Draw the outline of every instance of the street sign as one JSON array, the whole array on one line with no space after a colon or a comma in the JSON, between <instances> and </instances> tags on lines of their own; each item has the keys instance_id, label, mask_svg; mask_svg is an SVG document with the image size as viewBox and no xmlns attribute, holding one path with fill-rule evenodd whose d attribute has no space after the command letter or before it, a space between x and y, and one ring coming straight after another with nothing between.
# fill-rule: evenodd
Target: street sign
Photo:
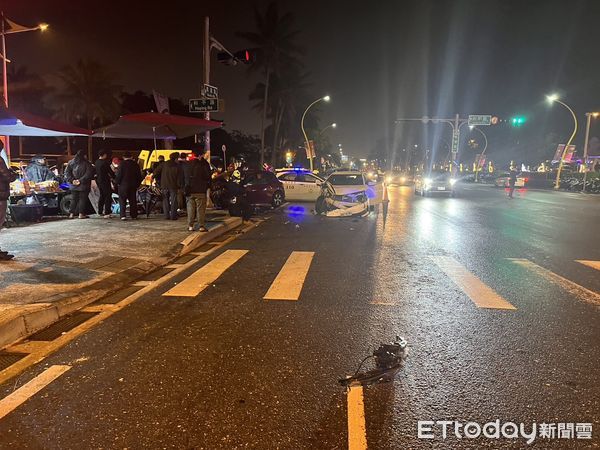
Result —
<instances>
[{"instance_id":1,"label":"street sign","mask_svg":"<svg viewBox=\"0 0 600 450\"><path fill-rule=\"evenodd\" d=\"M201 89L201 96L205 98L218 98L218 89L217 87L206 84L204 84Z\"/></svg>"},{"instance_id":2,"label":"street sign","mask_svg":"<svg viewBox=\"0 0 600 450\"><path fill-rule=\"evenodd\" d=\"M316 158L315 145L313 140L309 140L309 145L307 149L306 147L306 153L307 159Z\"/></svg>"},{"instance_id":3,"label":"street sign","mask_svg":"<svg viewBox=\"0 0 600 450\"><path fill-rule=\"evenodd\" d=\"M453 132L452 143L452 147L453 161L458 151L458 150L460 138L459 132L460 131L456 130Z\"/></svg>"},{"instance_id":4,"label":"street sign","mask_svg":"<svg viewBox=\"0 0 600 450\"><path fill-rule=\"evenodd\" d=\"M189 99L189 111L192 112L219 112L219 103L218 99L214 98L203 98L199 99Z\"/></svg>"},{"instance_id":5,"label":"street sign","mask_svg":"<svg viewBox=\"0 0 600 450\"><path fill-rule=\"evenodd\" d=\"M492 116L490 115L469 115L468 120L468 125L471 126L487 126L491 125L492 120Z\"/></svg>"}]
</instances>

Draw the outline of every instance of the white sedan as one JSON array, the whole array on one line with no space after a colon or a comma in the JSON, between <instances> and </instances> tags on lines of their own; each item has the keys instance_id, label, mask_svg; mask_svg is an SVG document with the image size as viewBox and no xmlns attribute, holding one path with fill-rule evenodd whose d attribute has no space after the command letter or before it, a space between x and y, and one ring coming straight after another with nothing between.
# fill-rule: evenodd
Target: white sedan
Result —
<instances>
[{"instance_id":1,"label":"white sedan","mask_svg":"<svg viewBox=\"0 0 600 450\"><path fill-rule=\"evenodd\" d=\"M321 189L321 184L323 183L323 179L317 176L313 172L302 170L290 170L277 173L277 178L282 182L284 187L286 200L293 201L301 201L314 202L319 197Z\"/></svg>"},{"instance_id":2,"label":"white sedan","mask_svg":"<svg viewBox=\"0 0 600 450\"><path fill-rule=\"evenodd\" d=\"M354 194L360 192L364 192L368 198L371 205L376 205L380 203L384 200L384 193L386 189L382 176L376 181L367 181L363 173L355 171L339 171L332 174L327 178L327 182L331 184L337 195L343 195Z\"/></svg>"}]
</instances>

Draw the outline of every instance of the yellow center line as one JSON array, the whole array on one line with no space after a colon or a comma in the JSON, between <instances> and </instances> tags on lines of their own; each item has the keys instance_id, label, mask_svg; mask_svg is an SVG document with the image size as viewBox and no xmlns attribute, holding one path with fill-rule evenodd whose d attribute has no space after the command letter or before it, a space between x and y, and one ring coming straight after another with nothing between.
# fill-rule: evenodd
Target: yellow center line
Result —
<instances>
[{"instance_id":1,"label":"yellow center line","mask_svg":"<svg viewBox=\"0 0 600 450\"><path fill-rule=\"evenodd\" d=\"M163 294L163 296L171 296L194 297L215 281L230 267L246 254L249 250L227 250L209 262L173 288Z\"/></svg>"},{"instance_id":2,"label":"yellow center line","mask_svg":"<svg viewBox=\"0 0 600 450\"><path fill-rule=\"evenodd\" d=\"M516 310L515 307L469 271L462 265L452 257L440 256L435 256L431 258L462 291L473 301L477 307L482 308L512 310Z\"/></svg>"},{"instance_id":3,"label":"yellow center line","mask_svg":"<svg viewBox=\"0 0 600 450\"><path fill-rule=\"evenodd\" d=\"M71 366L65 365L53 365L24 385L1 400L0 401L0 419L3 418L56 379L71 368Z\"/></svg>"},{"instance_id":4,"label":"yellow center line","mask_svg":"<svg viewBox=\"0 0 600 450\"><path fill-rule=\"evenodd\" d=\"M348 422L348 450L363 450L367 449L366 427L364 409L363 386L353 386L348 389L347 396Z\"/></svg>"},{"instance_id":5,"label":"yellow center line","mask_svg":"<svg viewBox=\"0 0 600 450\"><path fill-rule=\"evenodd\" d=\"M512 262L528 269L545 279L555 284L584 301L599 306L600 304L600 294L590 290L549 270L534 263L526 259L514 258L509 258Z\"/></svg>"},{"instance_id":6,"label":"yellow center line","mask_svg":"<svg viewBox=\"0 0 600 450\"><path fill-rule=\"evenodd\" d=\"M600 261L584 260L575 260L579 263L595 269L598 270L600 270Z\"/></svg>"},{"instance_id":7,"label":"yellow center line","mask_svg":"<svg viewBox=\"0 0 600 450\"><path fill-rule=\"evenodd\" d=\"M314 256L314 252L308 252L294 251L291 254L270 287L264 298L267 300L298 300L307 274Z\"/></svg>"}]
</instances>

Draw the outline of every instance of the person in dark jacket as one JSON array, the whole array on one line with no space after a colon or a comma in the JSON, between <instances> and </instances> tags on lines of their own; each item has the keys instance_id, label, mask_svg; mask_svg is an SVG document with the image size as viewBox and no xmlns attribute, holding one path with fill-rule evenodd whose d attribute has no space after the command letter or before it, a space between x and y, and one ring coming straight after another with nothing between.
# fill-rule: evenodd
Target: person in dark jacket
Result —
<instances>
[{"instance_id":1,"label":"person in dark jacket","mask_svg":"<svg viewBox=\"0 0 600 450\"><path fill-rule=\"evenodd\" d=\"M199 225L199 231L204 232L208 231L205 226L205 217L207 201L207 191L210 185L212 172L209 162L206 160L207 150L202 150L197 153L197 157L190 161L186 164L184 178L185 182L184 187L184 191L187 197L188 231L193 231L196 219Z\"/></svg>"},{"instance_id":2,"label":"person in dark jacket","mask_svg":"<svg viewBox=\"0 0 600 450\"><path fill-rule=\"evenodd\" d=\"M509 199L513 199L514 192L517 179L517 172L515 168L511 166L509 175L508 182L509 187L508 194Z\"/></svg>"},{"instance_id":3,"label":"person in dark jacket","mask_svg":"<svg viewBox=\"0 0 600 450\"><path fill-rule=\"evenodd\" d=\"M160 189L160 177L161 179L160 173L163 171L158 169L165 164L165 157L162 155L160 155L157 162L152 165L152 179L156 182L156 186ZM157 170L159 174L157 177Z\"/></svg>"},{"instance_id":4,"label":"person in dark jacket","mask_svg":"<svg viewBox=\"0 0 600 450\"><path fill-rule=\"evenodd\" d=\"M84 151L80 150L68 164L65 170L65 179L70 185L70 190L72 195L72 199L69 218L73 218L78 213L78 218L83 219L88 217L85 213L87 205L87 201L91 188L91 182L95 174L94 168L88 160Z\"/></svg>"},{"instance_id":5,"label":"person in dark jacket","mask_svg":"<svg viewBox=\"0 0 600 450\"><path fill-rule=\"evenodd\" d=\"M1 230L6 219L6 213L8 205L8 200L10 196L10 182L17 180L17 175L8 168L3 158L0 155L0 230ZM5 251L0 250L0 261L10 261L15 256ZM0 154L4 147L0 140Z\"/></svg>"},{"instance_id":6,"label":"person in dark jacket","mask_svg":"<svg viewBox=\"0 0 600 450\"><path fill-rule=\"evenodd\" d=\"M130 212L131 219L137 219L137 190L143 180L143 176L139 165L132 159L131 155L126 154L123 160L118 167L115 178L118 188L120 211L120 216L121 220L126 220L126 212L127 202L129 202Z\"/></svg>"},{"instance_id":7,"label":"person in dark jacket","mask_svg":"<svg viewBox=\"0 0 600 450\"><path fill-rule=\"evenodd\" d=\"M174 152L169 155L169 161L165 162L157 167L153 177L160 180L160 186L163 197L163 211L167 220L177 220L178 217L177 212L177 196L178 192L182 187L182 167L178 162L179 154L178 152Z\"/></svg>"},{"instance_id":8,"label":"person in dark jacket","mask_svg":"<svg viewBox=\"0 0 600 450\"><path fill-rule=\"evenodd\" d=\"M108 150L100 150L98 159L95 164L96 174L96 181L100 194L98 204L98 214L103 216L105 218L111 218L112 196L112 182L115 177L115 175L111 167L111 161Z\"/></svg>"},{"instance_id":9,"label":"person in dark jacket","mask_svg":"<svg viewBox=\"0 0 600 450\"><path fill-rule=\"evenodd\" d=\"M42 155L36 155L31 158L30 163L25 170L25 173L27 180L37 183L56 180L56 176L50 170L47 165L46 158Z\"/></svg>"}]
</instances>

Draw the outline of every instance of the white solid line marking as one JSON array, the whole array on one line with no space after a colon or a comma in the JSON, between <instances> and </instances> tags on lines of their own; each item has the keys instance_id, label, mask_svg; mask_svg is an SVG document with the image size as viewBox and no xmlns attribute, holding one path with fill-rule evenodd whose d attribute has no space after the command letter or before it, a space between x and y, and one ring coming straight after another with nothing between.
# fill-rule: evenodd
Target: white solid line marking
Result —
<instances>
[{"instance_id":1,"label":"white solid line marking","mask_svg":"<svg viewBox=\"0 0 600 450\"><path fill-rule=\"evenodd\" d=\"M311 252L293 251L290 255L266 294L263 298L267 300L298 300L315 252Z\"/></svg>"},{"instance_id":2,"label":"white solid line marking","mask_svg":"<svg viewBox=\"0 0 600 450\"><path fill-rule=\"evenodd\" d=\"M65 365L53 365L24 385L0 401L0 419L3 418L56 379L71 368L71 366Z\"/></svg>"},{"instance_id":3,"label":"white solid line marking","mask_svg":"<svg viewBox=\"0 0 600 450\"><path fill-rule=\"evenodd\" d=\"M516 258L508 258L509 260L530 270L549 281L559 286L579 298L589 303L599 306L600 304L600 294L590 290L549 270L534 263L526 259Z\"/></svg>"},{"instance_id":4,"label":"white solid line marking","mask_svg":"<svg viewBox=\"0 0 600 450\"><path fill-rule=\"evenodd\" d=\"M446 274L469 297L477 307L482 308L513 310L517 309L513 305L498 294L469 271L462 265L452 257L440 256L435 256L431 258Z\"/></svg>"},{"instance_id":5,"label":"white solid line marking","mask_svg":"<svg viewBox=\"0 0 600 450\"><path fill-rule=\"evenodd\" d=\"M386 302L374 301L369 303L372 305L376 305L393 306L397 306L397 304L392 302Z\"/></svg>"},{"instance_id":6,"label":"white solid line marking","mask_svg":"<svg viewBox=\"0 0 600 450\"><path fill-rule=\"evenodd\" d=\"M172 296L195 297L216 280L230 267L248 252L248 250L227 250L209 262L173 288L163 294L163 296Z\"/></svg>"},{"instance_id":7,"label":"white solid line marking","mask_svg":"<svg viewBox=\"0 0 600 450\"><path fill-rule=\"evenodd\" d=\"M600 270L600 261L584 260L575 260L579 263L595 269L598 270Z\"/></svg>"},{"instance_id":8,"label":"white solid line marking","mask_svg":"<svg viewBox=\"0 0 600 450\"><path fill-rule=\"evenodd\" d=\"M363 450L367 449L366 427L364 409L363 386L355 386L349 388L347 394L348 422L348 450Z\"/></svg>"}]
</instances>

